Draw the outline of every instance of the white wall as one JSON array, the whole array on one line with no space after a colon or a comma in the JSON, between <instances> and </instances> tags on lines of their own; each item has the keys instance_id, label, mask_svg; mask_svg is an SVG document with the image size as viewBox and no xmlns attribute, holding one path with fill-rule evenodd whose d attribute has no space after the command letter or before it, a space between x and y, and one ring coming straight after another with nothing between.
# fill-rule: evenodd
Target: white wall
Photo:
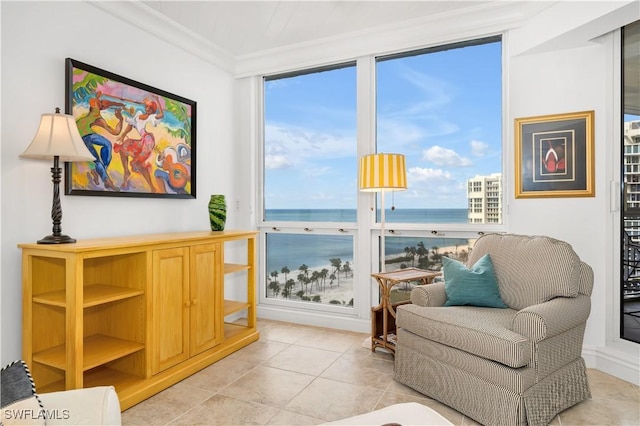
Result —
<instances>
[{"instance_id":1,"label":"white wall","mask_svg":"<svg viewBox=\"0 0 640 426\"><path fill-rule=\"evenodd\" d=\"M51 182L48 164L17 158L33 137L40 115L64 104L64 57L70 57L197 101L198 105L198 200L154 200L63 196L63 231L77 238L208 228L206 205L210 193L226 193L230 202L229 228L250 228L254 188L255 129L252 125L256 99L249 79L238 83L221 70L86 3L0 3L2 24L2 92L1 191L2 259L1 268L2 364L20 356L21 287L19 242L30 242L50 233ZM616 97L616 29L640 18L637 1L563 2L524 22L520 28L506 27L507 88L505 162L508 225L511 232L550 235L570 242L583 260L592 265L596 277L583 351L588 364L635 383L640 384L640 345L618 339L619 307L617 266L616 211L611 211L611 183L619 174L619 135L616 123L619 116L619 101ZM521 117L588 110L595 110L595 138L596 194L595 198L515 199L513 192L513 119ZM452 41L473 35L468 19L463 29L450 25L450 36L425 25L420 35L414 27L407 39L400 34L385 36L385 49L415 46L416 38L422 36L426 43ZM362 38L358 40L359 52L339 47L349 45L349 40L341 40L338 46L315 46L310 50L324 63L345 59L345 55L369 54L376 49ZM289 60L294 68L302 65L297 55L281 55L272 62L237 64L240 70L284 70ZM495 19L483 26L478 36L495 31L502 21ZM566 32L558 31L567 16L572 18ZM552 38L545 30L551 22L555 26ZM583 36L603 36L591 43ZM305 66L314 62L305 55ZM236 201L240 201L240 211L235 211Z\"/></svg>"},{"instance_id":2,"label":"white wall","mask_svg":"<svg viewBox=\"0 0 640 426\"><path fill-rule=\"evenodd\" d=\"M228 216L228 229L247 227L247 220L240 219L250 197L237 192L245 189L233 177L249 176L248 163L239 161L239 146L235 143L233 127L233 95L234 79L227 73L85 2L4 2L0 2L2 23L2 88L1 191L2 203L1 220L2 232L1 297L2 331L1 365L21 357L21 258L17 243L34 241L51 233L52 184L49 163L18 158L34 136L42 113L52 112L57 105L64 111L65 58L69 57L193 100L197 101L197 199L184 200L107 197L62 196L62 232L79 239L94 237L209 229L207 206L210 193L226 194L231 204L240 199L241 212L231 211Z\"/></svg>"},{"instance_id":3,"label":"white wall","mask_svg":"<svg viewBox=\"0 0 640 426\"><path fill-rule=\"evenodd\" d=\"M513 190L508 192L508 208L510 232L549 235L570 242L583 260L592 266L595 275L591 314L587 323L583 352L588 366L597 368L640 385L640 345L619 338L620 304L619 287L619 204L616 198L620 188L614 184L620 180L620 82L619 27L640 18L640 9L637 4L625 15L602 12L603 3L575 5L574 16L581 16L583 20L577 27L584 33L591 26L607 31L590 40L579 40L572 34L558 36L553 44L541 36L539 46L532 39L533 29L539 30L570 12L570 3L566 2L558 7L562 14L553 8L527 22L523 28L512 31L509 38L509 103L508 148L507 159L513 158L514 118L591 110L595 111L594 135L595 145L595 198L561 198L515 199Z\"/></svg>"}]
</instances>

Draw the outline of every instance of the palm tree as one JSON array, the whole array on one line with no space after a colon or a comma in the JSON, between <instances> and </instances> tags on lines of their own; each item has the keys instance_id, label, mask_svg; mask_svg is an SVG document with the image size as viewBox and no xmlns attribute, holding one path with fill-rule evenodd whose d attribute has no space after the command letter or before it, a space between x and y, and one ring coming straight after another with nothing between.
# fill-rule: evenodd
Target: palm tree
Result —
<instances>
[{"instance_id":1,"label":"palm tree","mask_svg":"<svg viewBox=\"0 0 640 426\"><path fill-rule=\"evenodd\" d=\"M348 273L351 272L350 264L347 260L342 268L342 270L345 274L345 279L348 278Z\"/></svg>"},{"instance_id":2,"label":"palm tree","mask_svg":"<svg viewBox=\"0 0 640 426\"><path fill-rule=\"evenodd\" d=\"M277 270L276 272L275 270L271 272L270 275L273 279L275 281L277 281L277 278L279 274Z\"/></svg>"},{"instance_id":3,"label":"palm tree","mask_svg":"<svg viewBox=\"0 0 640 426\"><path fill-rule=\"evenodd\" d=\"M268 288L273 291L274 297L277 297L280 291L280 286L277 281L273 281L269 283Z\"/></svg>"},{"instance_id":4,"label":"palm tree","mask_svg":"<svg viewBox=\"0 0 640 426\"><path fill-rule=\"evenodd\" d=\"M319 281L320 277L320 273L317 271L313 271L310 279L312 284L311 287L313 287L313 282L315 282L319 292L320 290L320 285Z\"/></svg>"},{"instance_id":5,"label":"palm tree","mask_svg":"<svg viewBox=\"0 0 640 426\"><path fill-rule=\"evenodd\" d=\"M299 266L298 269L299 270L303 272L305 276L308 276L308 266L305 264L303 264Z\"/></svg>"},{"instance_id":6,"label":"palm tree","mask_svg":"<svg viewBox=\"0 0 640 426\"><path fill-rule=\"evenodd\" d=\"M404 251L411 260L411 264L412 268L414 266L415 258L417 251L415 246L413 247L405 247Z\"/></svg>"},{"instance_id":7,"label":"palm tree","mask_svg":"<svg viewBox=\"0 0 640 426\"><path fill-rule=\"evenodd\" d=\"M425 248L424 242L420 241L417 246L417 248L416 252L418 256L418 264L421 265L421 259L427 255L428 255L428 249Z\"/></svg>"},{"instance_id":8,"label":"palm tree","mask_svg":"<svg viewBox=\"0 0 640 426\"><path fill-rule=\"evenodd\" d=\"M403 250L406 255L406 257L409 257L411 252L411 248L408 246L406 246Z\"/></svg>"},{"instance_id":9,"label":"palm tree","mask_svg":"<svg viewBox=\"0 0 640 426\"><path fill-rule=\"evenodd\" d=\"M290 291L288 287L286 285L282 291L282 294L284 298L289 298L290 294Z\"/></svg>"},{"instance_id":10,"label":"palm tree","mask_svg":"<svg viewBox=\"0 0 640 426\"><path fill-rule=\"evenodd\" d=\"M295 281L292 279L288 279L290 280L287 280L284 287L283 294L284 296L285 290L287 294L286 298L287 297L292 294L293 287L295 286Z\"/></svg>"},{"instance_id":11,"label":"palm tree","mask_svg":"<svg viewBox=\"0 0 640 426\"><path fill-rule=\"evenodd\" d=\"M291 272L287 266L283 266L280 272L283 273L283 274L285 278L285 283L287 280L287 274Z\"/></svg>"},{"instance_id":12,"label":"palm tree","mask_svg":"<svg viewBox=\"0 0 640 426\"><path fill-rule=\"evenodd\" d=\"M326 279L329 272L328 269L324 268L320 271L320 275L322 280L322 283L323 291L326 287Z\"/></svg>"},{"instance_id":13,"label":"palm tree","mask_svg":"<svg viewBox=\"0 0 640 426\"><path fill-rule=\"evenodd\" d=\"M438 252L439 248L437 246L433 246L435 247L432 247L432 253L431 258L433 262L437 264L440 263L441 263L442 255Z\"/></svg>"},{"instance_id":14,"label":"palm tree","mask_svg":"<svg viewBox=\"0 0 640 426\"><path fill-rule=\"evenodd\" d=\"M310 278L304 275L303 282L305 288L305 292L308 293L309 291L309 285L311 282Z\"/></svg>"},{"instance_id":15,"label":"palm tree","mask_svg":"<svg viewBox=\"0 0 640 426\"><path fill-rule=\"evenodd\" d=\"M339 272L341 269L342 262L340 258L332 258L330 259L331 265L334 269L334 273L338 272L336 275L338 283L337 284L339 287Z\"/></svg>"}]
</instances>

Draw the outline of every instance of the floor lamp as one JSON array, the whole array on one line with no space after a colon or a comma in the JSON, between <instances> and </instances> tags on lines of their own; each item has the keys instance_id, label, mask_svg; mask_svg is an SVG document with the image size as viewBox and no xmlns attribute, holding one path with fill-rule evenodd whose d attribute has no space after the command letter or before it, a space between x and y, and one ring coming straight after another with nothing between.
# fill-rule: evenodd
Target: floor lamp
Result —
<instances>
[{"instance_id":1,"label":"floor lamp","mask_svg":"<svg viewBox=\"0 0 640 426\"><path fill-rule=\"evenodd\" d=\"M59 186L61 179L61 172L60 161L66 162L79 161L94 161L95 159L84 144L73 116L60 113L60 109L56 107L56 112L52 114L42 114L40 125L32 142L20 156L26 158L54 161L51 169L53 185L53 202L51 212L51 216L53 223L53 233L38 241L39 244L51 244L72 243L77 240L61 233L62 210L60 201Z\"/></svg>"},{"instance_id":2,"label":"floor lamp","mask_svg":"<svg viewBox=\"0 0 640 426\"><path fill-rule=\"evenodd\" d=\"M406 177L405 156L401 154L383 153L368 155L362 157L360 163L359 186L361 191L370 192L381 192L381 215L380 219L381 227L380 252L380 264L381 272L385 272L385 191L403 190L407 190Z\"/></svg>"}]
</instances>

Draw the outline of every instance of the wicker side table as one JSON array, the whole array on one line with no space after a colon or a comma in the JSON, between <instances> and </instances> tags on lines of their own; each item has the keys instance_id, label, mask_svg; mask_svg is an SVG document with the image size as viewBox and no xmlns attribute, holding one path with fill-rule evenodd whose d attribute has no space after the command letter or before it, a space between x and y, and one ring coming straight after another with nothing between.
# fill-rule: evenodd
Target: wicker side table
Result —
<instances>
[{"instance_id":1,"label":"wicker side table","mask_svg":"<svg viewBox=\"0 0 640 426\"><path fill-rule=\"evenodd\" d=\"M396 307L402 304L412 303L409 300L392 303L390 299L391 289L397 284L417 281L423 284L430 284L436 276L442 275L440 272L428 271L416 268L407 268L391 272L377 273L370 274L379 284L381 295L380 305L373 307L371 315L372 323L371 351L374 352L377 347L387 348L391 353L395 353L396 326L395 322L396 314Z\"/></svg>"}]
</instances>

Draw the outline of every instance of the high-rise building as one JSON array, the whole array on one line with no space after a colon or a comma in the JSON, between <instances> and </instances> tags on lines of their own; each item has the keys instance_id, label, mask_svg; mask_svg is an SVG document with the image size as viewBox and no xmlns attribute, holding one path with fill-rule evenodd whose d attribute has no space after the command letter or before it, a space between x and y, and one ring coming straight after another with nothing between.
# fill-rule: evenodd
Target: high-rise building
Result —
<instances>
[{"instance_id":1,"label":"high-rise building","mask_svg":"<svg viewBox=\"0 0 640 426\"><path fill-rule=\"evenodd\" d=\"M624 123L624 157L623 161L624 167L624 210L625 214L624 227L631 237L637 240L640 235L640 121L630 121Z\"/></svg>"},{"instance_id":2,"label":"high-rise building","mask_svg":"<svg viewBox=\"0 0 640 426\"><path fill-rule=\"evenodd\" d=\"M502 223L502 188L501 173L496 173L486 176L477 176L467 180L468 216L469 223Z\"/></svg>"}]
</instances>

